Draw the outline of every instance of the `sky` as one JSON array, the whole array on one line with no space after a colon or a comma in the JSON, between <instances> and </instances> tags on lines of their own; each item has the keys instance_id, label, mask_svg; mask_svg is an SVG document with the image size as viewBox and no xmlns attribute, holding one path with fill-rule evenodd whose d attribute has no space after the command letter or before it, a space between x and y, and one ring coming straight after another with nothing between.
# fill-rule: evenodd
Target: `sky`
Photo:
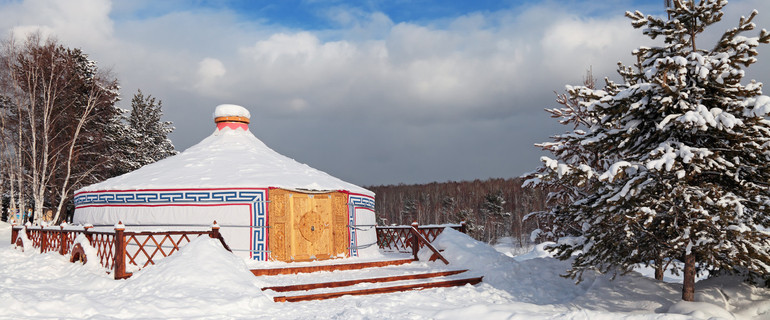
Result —
<instances>
[{"instance_id":1,"label":"sky","mask_svg":"<svg viewBox=\"0 0 770 320\"><path fill-rule=\"evenodd\" d=\"M291 1L203 0L135 0L0 0L0 36L21 38L36 29L68 46L80 48L103 69L110 70L121 83L121 107L129 110L131 97L139 90L161 100L165 117L177 129L169 136L179 151L190 147L213 132L212 112L217 104L240 104L251 111L250 131L274 150L352 183L366 186L516 177L536 169L543 152L533 145L566 130L542 109L556 107L555 92L564 92L564 85L580 85L589 67L596 79L617 79L617 62L632 63L632 49L656 44L633 28L623 12L636 10L653 15L663 15L663 0L562 0L445 1L421 0L295 0ZM757 28L770 29L770 0L730 0L722 22L708 30L698 41L711 47L725 29L736 26L739 17L758 9ZM759 61L748 70L747 79L769 82L770 49L761 45Z\"/></svg>"}]
</instances>

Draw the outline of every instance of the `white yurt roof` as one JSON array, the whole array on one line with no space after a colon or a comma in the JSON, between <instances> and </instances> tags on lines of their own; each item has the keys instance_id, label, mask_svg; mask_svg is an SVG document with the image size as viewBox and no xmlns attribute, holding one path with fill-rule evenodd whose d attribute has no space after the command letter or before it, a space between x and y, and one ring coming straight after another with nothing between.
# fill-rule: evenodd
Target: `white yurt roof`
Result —
<instances>
[{"instance_id":1,"label":"white yurt roof","mask_svg":"<svg viewBox=\"0 0 770 320\"><path fill-rule=\"evenodd\" d=\"M82 188L78 192L110 190L173 189L224 188L260 188L275 187L279 188L320 191L333 191L340 190L374 196L373 192L337 178L280 154L267 146L257 138L244 126L236 128L224 127L217 130L210 136L181 153L148 165L126 174L119 176ZM240 117L249 118L249 111L242 107L233 105L220 105L214 113L214 117Z\"/></svg>"}]
</instances>

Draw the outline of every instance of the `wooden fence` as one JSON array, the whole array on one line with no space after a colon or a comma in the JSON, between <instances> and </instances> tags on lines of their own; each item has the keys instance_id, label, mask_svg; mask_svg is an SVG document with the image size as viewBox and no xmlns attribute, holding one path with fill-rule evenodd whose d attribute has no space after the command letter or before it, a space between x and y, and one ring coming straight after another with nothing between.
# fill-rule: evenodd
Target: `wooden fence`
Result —
<instances>
[{"instance_id":1,"label":"wooden fence","mask_svg":"<svg viewBox=\"0 0 770 320\"><path fill-rule=\"evenodd\" d=\"M11 242L23 248L23 242L20 232L24 232L34 248L39 249L40 253L56 251L62 255L70 254L71 261L79 260L83 262L87 259L99 259L99 263L108 270L112 270L115 279L124 279L132 276L132 271L136 271L149 265L153 265L157 260L172 254L180 249L180 247L203 235L207 235L212 238L219 239L226 249L230 250L219 232L219 227L215 221L210 230L204 231L126 231L122 223L111 230L94 231L92 227L67 227L63 226L53 227L32 227L12 226ZM96 250L96 257L86 256L80 243L75 243L77 238L81 233L88 241L90 246Z\"/></svg>"},{"instance_id":2,"label":"wooden fence","mask_svg":"<svg viewBox=\"0 0 770 320\"><path fill-rule=\"evenodd\" d=\"M157 260L172 254L197 237L205 235L219 240L226 249L230 250L219 231L216 221L209 231L126 231L122 223L111 229L101 228L97 231L92 227L71 226L37 227L13 226L10 241L23 249L25 243L19 233L23 231L33 248L38 249L40 253L57 252L62 255L69 255L72 262L79 261L83 262L87 259L99 259L99 264L112 272L115 279L124 279L131 276L132 272L154 264ZM393 252L412 253L416 261L420 248L426 248L434 252L431 260L439 259L448 264L448 262L435 247L431 244L447 226L465 233L466 227L464 221L456 225L441 225L419 226L416 222L409 226L376 226L377 242L380 249ZM96 256L86 256L83 248L76 240L81 234L86 238L90 246L94 248Z\"/></svg>"},{"instance_id":3,"label":"wooden fence","mask_svg":"<svg viewBox=\"0 0 770 320\"><path fill-rule=\"evenodd\" d=\"M413 222L410 226L376 226L377 242L379 248L385 251L407 253L412 253L417 261L417 256L420 249L426 247L435 252L431 260L440 259L448 264L446 260L431 244L446 227L452 228L461 232L466 233L466 225L463 220L460 224L454 225L438 225L420 226L417 222Z\"/></svg>"}]
</instances>

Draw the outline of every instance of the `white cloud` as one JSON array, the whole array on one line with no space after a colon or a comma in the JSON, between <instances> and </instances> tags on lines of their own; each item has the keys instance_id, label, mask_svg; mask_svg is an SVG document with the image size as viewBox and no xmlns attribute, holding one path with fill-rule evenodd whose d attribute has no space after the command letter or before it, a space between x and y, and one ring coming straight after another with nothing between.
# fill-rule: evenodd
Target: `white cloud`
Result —
<instances>
[{"instance_id":1,"label":"white cloud","mask_svg":"<svg viewBox=\"0 0 770 320\"><path fill-rule=\"evenodd\" d=\"M621 12L635 8L617 8L618 16L588 18L579 6L566 7L551 1L528 5L522 9L475 13L434 22L395 23L383 13L334 8L326 12L340 27L328 30L301 30L243 20L230 10L180 11L163 13L144 18L129 14L137 8L120 3L120 21L110 19L111 2L104 0L32 0L0 4L0 30L22 32L38 27L57 36L67 45L82 47L104 67L113 67L124 88L124 104L138 88L163 100L166 117L176 123L175 144L184 149L210 132L199 128L210 125L212 107L223 102L248 106L257 119L252 127L270 146L283 147L299 160L337 174L356 169L355 183L408 182L521 174L537 164L537 150L531 144L545 140L549 134L562 130L541 109L553 105L553 91L560 91L565 84L578 84L589 66L598 78L615 75L616 61L631 62L631 51L646 40L639 30L634 30ZM761 0L730 1L727 27L738 21L735 12L751 7L760 7L759 27L770 28L770 2ZM429 171L445 175L404 177L401 172L422 173L419 154L426 148L435 158L448 159ZM368 176L372 151L383 156L377 159L388 170L387 178ZM344 146L325 145L324 152L312 152L325 136L344 138ZM759 59L766 67L770 51L763 47ZM497 158L480 160L491 149ZM142 5L154 6L154 0Z\"/></svg>"},{"instance_id":2,"label":"white cloud","mask_svg":"<svg viewBox=\"0 0 770 320\"><path fill-rule=\"evenodd\" d=\"M217 59L210 58L206 58L199 62L198 73L202 81L212 81L221 78L226 75L226 70L222 62Z\"/></svg>"},{"instance_id":3,"label":"white cloud","mask_svg":"<svg viewBox=\"0 0 770 320\"><path fill-rule=\"evenodd\" d=\"M299 64L303 66L322 65L329 63L334 63L338 64L345 61L355 53L349 42L345 41L336 41L323 43L314 35L309 32L301 32L293 34L280 33L272 35L269 39L258 41L253 47L244 49L243 52L251 56L258 63L263 63L287 65Z\"/></svg>"},{"instance_id":4,"label":"white cloud","mask_svg":"<svg viewBox=\"0 0 770 320\"><path fill-rule=\"evenodd\" d=\"M622 61L627 64L633 63L631 51L643 44L651 44L650 40L639 32L630 26L628 19L622 17L605 20L585 19L571 17L556 22L547 29L541 41L544 66L550 73L580 75L589 67L593 67L595 75L603 76L614 75L617 61Z\"/></svg>"},{"instance_id":5,"label":"white cloud","mask_svg":"<svg viewBox=\"0 0 770 320\"><path fill-rule=\"evenodd\" d=\"M223 90L223 88L217 86L218 81L222 79L227 73L225 66L220 60L206 57L198 63L197 76L198 74L198 81L196 87L198 89L208 93L215 92L218 90ZM213 96L221 96L216 94Z\"/></svg>"},{"instance_id":6,"label":"white cloud","mask_svg":"<svg viewBox=\"0 0 770 320\"><path fill-rule=\"evenodd\" d=\"M23 38L28 32L39 29L44 36L54 35L58 38L72 45L88 47L98 46L105 41L110 41L113 34L113 25L109 15L111 4L108 0L80 0L62 1L40 0L29 0L23 2L7 4L0 13L0 26L4 29L9 30L18 38Z\"/></svg>"}]
</instances>

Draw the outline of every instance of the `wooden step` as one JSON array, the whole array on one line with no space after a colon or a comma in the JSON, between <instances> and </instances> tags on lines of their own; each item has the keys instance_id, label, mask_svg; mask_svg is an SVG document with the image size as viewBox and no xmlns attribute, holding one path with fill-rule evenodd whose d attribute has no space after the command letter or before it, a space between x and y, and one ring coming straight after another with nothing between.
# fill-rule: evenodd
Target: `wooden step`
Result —
<instances>
[{"instance_id":1,"label":"wooden step","mask_svg":"<svg viewBox=\"0 0 770 320\"><path fill-rule=\"evenodd\" d=\"M265 287L261 290L272 290L278 292L284 292L308 290L323 288L332 288L356 285L360 283L377 283L410 280L433 278L459 274L468 271L467 270L456 270L437 272L414 274L395 276L359 279L342 281L318 283L314 283L282 286Z\"/></svg>"},{"instance_id":2,"label":"wooden step","mask_svg":"<svg viewBox=\"0 0 770 320\"><path fill-rule=\"evenodd\" d=\"M387 293L400 292L414 290L421 290L431 288L446 287L461 286L467 284L475 285L481 282L484 277L477 277L475 278L470 278L432 282L428 282L411 284L376 288L323 293L302 295L284 296L278 296L274 297L274 302L294 302L314 300L319 300L337 298L346 295L365 295Z\"/></svg>"},{"instance_id":3,"label":"wooden step","mask_svg":"<svg viewBox=\"0 0 770 320\"><path fill-rule=\"evenodd\" d=\"M355 270L359 269L381 267L407 264L415 261L412 259L399 259L397 260L387 260L367 262L325 265L308 266L264 269L251 269L250 271L256 276L267 276L287 274L308 273L323 271Z\"/></svg>"}]
</instances>

